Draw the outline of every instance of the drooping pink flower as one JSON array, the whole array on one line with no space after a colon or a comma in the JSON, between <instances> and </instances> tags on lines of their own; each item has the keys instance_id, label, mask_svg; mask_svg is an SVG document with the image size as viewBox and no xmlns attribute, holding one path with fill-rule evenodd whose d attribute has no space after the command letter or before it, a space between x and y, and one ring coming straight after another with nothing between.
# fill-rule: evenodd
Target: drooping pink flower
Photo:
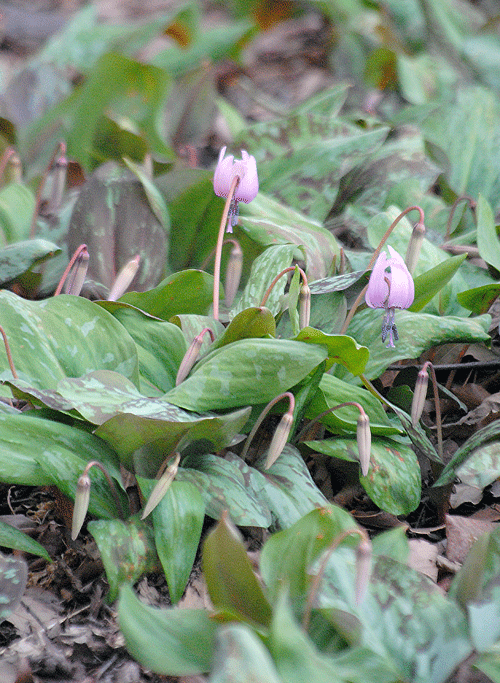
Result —
<instances>
[{"instance_id":1,"label":"drooping pink flower","mask_svg":"<svg viewBox=\"0 0 500 683\"><path fill-rule=\"evenodd\" d=\"M398 335L395 323L395 308L406 309L414 302L414 284L413 279L401 255L388 245L390 255L388 258L385 252L380 253L371 273L365 297L366 304L372 308L385 308L385 314L382 325L382 342L389 336L388 347L394 347L394 340L398 341Z\"/></svg>"},{"instance_id":2,"label":"drooping pink flower","mask_svg":"<svg viewBox=\"0 0 500 683\"><path fill-rule=\"evenodd\" d=\"M242 159L235 161L233 155L229 155L225 158L226 147L223 147L220 152L218 162L215 170L213 182L215 192L218 196L227 197L229 193L233 179L237 176L239 181L236 187L230 210L230 218L227 231L232 233L232 228L236 223L238 212L238 203L241 201L248 203L255 198L259 190L259 186L256 162L254 157L250 155L244 150L242 150Z\"/></svg>"}]
</instances>

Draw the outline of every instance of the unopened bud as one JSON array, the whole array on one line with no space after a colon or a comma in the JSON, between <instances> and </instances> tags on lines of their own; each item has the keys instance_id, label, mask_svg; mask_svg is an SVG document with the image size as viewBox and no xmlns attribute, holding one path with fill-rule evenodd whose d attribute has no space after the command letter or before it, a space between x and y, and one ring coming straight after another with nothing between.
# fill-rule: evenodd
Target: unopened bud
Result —
<instances>
[{"instance_id":1,"label":"unopened bud","mask_svg":"<svg viewBox=\"0 0 500 683\"><path fill-rule=\"evenodd\" d=\"M176 379L176 387L186 378L197 359L199 355L205 333L209 331L212 341L215 339L212 331L210 328L204 328L192 341L183 358L179 367Z\"/></svg>"},{"instance_id":2,"label":"unopened bud","mask_svg":"<svg viewBox=\"0 0 500 683\"><path fill-rule=\"evenodd\" d=\"M293 413L287 411L282 417L278 426L275 431L273 438L269 447L265 465L266 470L270 468L278 458L287 442L293 422Z\"/></svg>"},{"instance_id":3,"label":"unopened bud","mask_svg":"<svg viewBox=\"0 0 500 683\"><path fill-rule=\"evenodd\" d=\"M68 164L66 156L62 153L57 159L54 165L52 173L52 182L51 193L49 203L49 210L51 214L57 213L61 206L66 185L67 170Z\"/></svg>"},{"instance_id":4,"label":"unopened bud","mask_svg":"<svg viewBox=\"0 0 500 683\"><path fill-rule=\"evenodd\" d=\"M167 467L165 471L156 484L150 496L142 514L141 519L145 519L157 506L165 495L174 480L177 473L180 460L180 454L176 453L172 464Z\"/></svg>"},{"instance_id":5,"label":"unopened bud","mask_svg":"<svg viewBox=\"0 0 500 683\"><path fill-rule=\"evenodd\" d=\"M372 549L371 544L368 538L362 538L356 549L356 569L355 592L355 601L357 605L361 604L366 594L371 572Z\"/></svg>"},{"instance_id":6,"label":"unopened bud","mask_svg":"<svg viewBox=\"0 0 500 683\"><path fill-rule=\"evenodd\" d=\"M10 182L15 183L22 183L22 166L21 161L19 155L15 152L13 152L8 159L5 174L6 179Z\"/></svg>"},{"instance_id":7,"label":"unopened bud","mask_svg":"<svg viewBox=\"0 0 500 683\"><path fill-rule=\"evenodd\" d=\"M421 249L426 231L424 224L420 221L415 224L408 246L405 259L406 266L411 275L414 271L419 258Z\"/></svg>"},{"instance_id":8,"label":"unopened bud","mask_svg":"<svg viewBox=\"0 0 500 683\"><path fill-rule=\"evenodd\" d=\"M243 263L243 252L239 244L235 239L230 242L233 244L227 264L225 287L225 306L229 308L232 304L237 293L241 278Z\"/></svg>"},{"instance_id":9,"label":"unopened bud","mask_svg":"<svg viewBox=\"0 0 500 683\"><path fill-rule=\"evenodd\" d=\"M84 473L78 479L75 498L72 521L72 530L71 535L72 541L76 539L83 525L88 510L90 495L91 481L88 474Z\"/></svg>"},{"instance_id":10,"label":"unopened bud","mask_svg":"<svg viewBox=\"0 0 500 683\"><path fill-rule=\"evenodd\" d=\"M81 291L87 274L89 258L89 254L85 244L80 249L72 268L68 276L64 285L64 292L67 294L78 296Z\"/></svg>"},{"instance_id":11,"label":"unopened bud","mask_svg":"<svg viewBox=\"0 0 500 683\"><path fill-rule=\"evenodd\" d=\"M362 475L365 476L368 474L371 452L371 433L369 419L366 413L361 411L357 423L357 440L359 459Z\"/></svg>"},{"instance_id":12,"label":"unopened bud","mask_svg":"<svg viewBox=\"0 0 500 683\"><path fill-rule=\"evenodd\" d=\"M136 255L133 259L126 263L119 272L111 288L107 298L108 301L115 301L123 295L133 280L139 267L140 261L140 255Z\"/></svg>"},{"instance_id":13,"label":"unopened bud","mask_svg":"<svg viewBox=\"0 0 500 683\"><path fill-rule=\"evenodd\" d=\"M311 292L308 284L302 284L299 295L299 325L300 329L302 329L309 326L310 321L311 305Z\"/></svg>"},{"instance_id":14,"label":"unopened bud","mask_svg":"<svg viewBox=\"0 0 500 683\"><path fill-rule=\"evenodd\" d=\"M412 427L416 426L422 414L427 394L428 382L429 378L427 370L427 365L425 364L423 368L419 371L416 382L411 408L411 417Z\"/></svg>"}]
</instances>

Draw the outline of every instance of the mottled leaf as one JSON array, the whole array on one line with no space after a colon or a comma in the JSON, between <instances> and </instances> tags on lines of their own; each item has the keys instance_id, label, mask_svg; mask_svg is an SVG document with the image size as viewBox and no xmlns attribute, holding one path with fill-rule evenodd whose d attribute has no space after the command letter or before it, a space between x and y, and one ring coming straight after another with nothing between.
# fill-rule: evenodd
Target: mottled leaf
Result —
<instances>
[{"instance_id":1,"label":"mottled leaf","mask_svg":"<svg viewBox=\"0 0 500 683\"><path fill-rule=\"evenodd\" d=\"M12 244L0 250L0 285L4 285L7 283L17 279L26 272L56 255L61 253L61 249L54 244L45 240L39 239L34 239Z\"/></svg>"},{"instance_id":2,"label":"mottled leaf","mask_svg":"<svg viewBox=\"0 0 500 683\"><path fill-rule=\"evenodd\" d=\"M28 570L26 562L21 558L17 558L0 554L0 621L4 620L16 609L22 598L26 586Z\"/></svg>"},{"instance_id":3,"label":"mottled leaf","mask_svg":"<svg viewBox=\"0 0 500 683\"><path fill-rule=\"evenodd\" d=\"M311 327L307 327L302 329L295 338L296 341L300 341L312 344L318 344L326 346L328 351L327 370L334 364L338 363L344 366L350 372L354 375L358 375L363 372L369 357L369 352L367 348L359 345L353 338L345 335L330 335Z\"/></svg>"},{"instance_id":4,"label":"mottled leaf","mask_svg":"<svg viewBox=\"0 0 500 683\"><path fill-rule=\"evenodd\" d=\"M41 557L51 562L50 556L44 547L25 533L5 522L0 521L0 547L13 549ZM0 608L2 605L2 588L0 579Z\"/></svg>"}]
</instances>

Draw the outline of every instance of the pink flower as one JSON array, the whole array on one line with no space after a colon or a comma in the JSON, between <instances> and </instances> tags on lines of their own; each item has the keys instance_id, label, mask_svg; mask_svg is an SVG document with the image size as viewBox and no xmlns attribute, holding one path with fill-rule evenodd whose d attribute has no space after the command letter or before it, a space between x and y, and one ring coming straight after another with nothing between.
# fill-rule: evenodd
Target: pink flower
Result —
<instances>
[{"instance_id":1,"label":"pink flower","mask_svg":"<svg viewBox=\"0 0 500 683\"><path fill-rule=\"evenodd\" d=\"M238 212L238 203L241 201L248 203L254 199L258 192L259 188L257 169L255 158L242 149L242 160L234 160L233 154L225 157L226 147L223 147L220 152L218 161L213 180L214 190L217 195L223 197L227 197L229 193L234 178L237 177L239 181L236 187L230 210L230 219L227 230L228 232L232 232L232 228L236 223Z\"/></svg>"},{"instance_id":2,"label":"pink flower","mask_svg":"<svg viewBox=\"0 0 500 683\"><path fill-rule=\"evenodd\" d=\"M371 273L365 297L367 305L372 308L384 308L386 312L382 324L382 342L389 336L388 347L394 347L394 340L398 341L398 335L395 323L395 308L406 309L414 302L414 284L413 279L402 257L392 247L388 246L390 255L389 259L384 251L380 253Z\"/></svg>"}]
</instances>

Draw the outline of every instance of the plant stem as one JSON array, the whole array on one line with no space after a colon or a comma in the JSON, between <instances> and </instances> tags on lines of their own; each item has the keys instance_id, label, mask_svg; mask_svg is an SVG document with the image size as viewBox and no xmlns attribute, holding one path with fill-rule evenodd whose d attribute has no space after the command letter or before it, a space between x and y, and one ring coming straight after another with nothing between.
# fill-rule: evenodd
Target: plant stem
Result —
<instances>
[{"instance_id":1,"label":"plant stem","mask_svg":"<svg viewBox=\"0 0 500 683\"><path fill-rule=\"evenodd\" d=\"M86 244L81 244L75 251L62 276L60 280L54 293L54 297L60 294L67 278L72 268L79 257L83 253L87 250Z\"/></svg>"},{"instance_id":2,"label":"plant stem","mask_svg":"<svg viewBox=\"0 0 500 683\"><path fill-rule=\"evenodd\" d=\"M307 277L304 271L298 266L289 266L279 273L273 280L266 291L260 304L260 308L261 307L265 306L268 298L274 286L281 277L285 274L298 268L302 278L304 286L308 284Z\"/></svg>"},{"instance_id":3,"label":"plant stem","mask_svg":"<svg viewBox=\"0 0 500 683\"><path fill-rule=\"evenodd\" d=\"M82 476L87 476L89 471L93 467L97 467L102 472L105 477L110 488L118 511L121 519L124 520L125 516L123 508L115 485L113 481L106 468L98 461L92 459L86 466L83 472L82 471Z\"/></svg>"},{"instance_id":4,"label":"plant stem","mask_svg":"<svg viewBox=\"0 0 500 683\"><path fill-rule=\"evenodd\" d=\"M2 326L0 326L0 332L3 338L5 348L6 352L7 358L11 372L14 378L14 379L18 379L18 375L15 369L11 352L10 347L7 336Z\"/></svg>"},{"instance_id":5,"label":"plant stem","mask_svg":"<svg viewBox=\"0 0 500 683\"><path fill-rule=\"evenodd\" d=\"M471 197L467 195L462 195L464 196L457 197L450 210L449 216L447 221L444 241L446 242L450 236L451 226L456 209L461 201L467 202L475 220L475 215L474 210L476 207L476 201Z\"/></svg>"},{"instance_id":6,"label":"plant stem","mask_svg":"<svg viewBox=\"0 0 500 683\"><path fill-rule=\"evenodd\" d=\"M253 439L264 419L275 404L285 398L289 398L289 411L293 413L295 406L295 396L290 392L285 392L272 399L260 414L246 440L240 455L240 459L244 460L247 454L250 445Z\"/></svg>"},{"instance_id":7,"label":"plant stem","mask_svg":"<svg viewBox=\"0 0 500 683\"><path fill-rule=\"evenodd\" d=\"M221 220L216 247L214 267L213 303L213 316L215 320L219 320L220 279L222 247L231 204L235 191L240 179L239 176L235 176L232 181L225 204Z\"/></svg>"}]
</instances>

